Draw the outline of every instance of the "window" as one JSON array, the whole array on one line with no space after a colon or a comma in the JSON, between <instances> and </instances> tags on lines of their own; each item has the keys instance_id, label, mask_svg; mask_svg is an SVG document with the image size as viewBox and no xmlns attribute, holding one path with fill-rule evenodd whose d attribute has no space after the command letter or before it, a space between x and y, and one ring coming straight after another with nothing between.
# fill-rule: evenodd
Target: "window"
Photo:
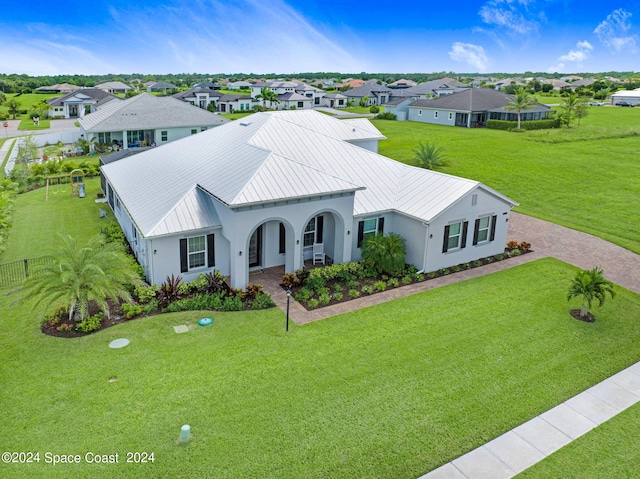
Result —
<instances>
[{"instance_id":1,"label":"window","mask_svg":"<svg viewBox=\"0 0 640 479\"><path fill-rule=\"evenodd\" d=\"M384 233L384 216L379 218L374 218L363 220L358 223L358 230L357 247L361 247L363 242L367 237L380 233Z\"/></svg>"},{"instance_id":2,"label":"window","mask_svg":"<svg viewBox=\"0 0 640 479\"><path fill-rule=\"evenodd\" d=\"M107 144L111 143L111 134L110 132L107 132L103 133L98 133L98 143L103 144Z\"/></svg>"},{"instance_id":3,"label":"window","mask_svg":"<svg viewBox=\"0 0 640 479\"><path fill-rule=\"evenodd\" d=\"M468 225L468 221L459 221L445 226L444 230L443 249L442 248L443 253L453 250L462 249L466 247L466 240Z\"/></svg>"},{"instance_id":4,"label":"window","mask_svg":"<svg viewBox=\"0 0 640 479\"><path fill-rule=\"evenodd\" d=\"M192 238L188 238L188 264L190 269L201 267L205 265L206 248L204 235Z\"/></svg>"},{"instance_id":5,"label":"window","mask_svg":"<svg viewBox=\"0 0 640 479\"><path fill-rule=\"evenodd\" d=\"M285 254L286 252L286 229L283 223L279 223L279 254Z\"/></svg>"},{"instance_id":6,"label":"window","mask_svg":"<svg viewBox=\"0 0 640 479\"><path fill-rule=\"evenodd\" d=\"M449 112L449 120L452 120L453 118L453 112Z\"/></svg>"},{"instance_id":7,"label":"window","mask_svg":"<svg viewBox=\"0 0 640 479\"><path fill-rule=\"evenodd\" d=\"M307 223L304 234L303 239L303 247L311 247L315 243L323 243L323 223L324 217L321 215L314 217Z\"/></svg>"},{"instance_id":8,"label":"window","mask_svg":"<svg viewBox=\"0 0 640 479\"><path fill-rule=\"evenodd\" d=\"M474 230L473 245L489 241L493 241L495 238L495 233L497 216L493 215L494 216L487 216L479 218L475 220Z\"/></svg>"},{"instance_id":9,"label":"window","mask_svg":"<svg viewBox=\"0 0 640 479\"><path fill-rule=\"evenodd\" d=\"M127 142L128 146L137 146L136 144L144 140L144 131L142 130L134 130L132 131L127 131Z\"/></svg>"},{"instance_id":10,"label":"window","mask_svg":"<svg viewBox=\"0 0 640 479\"><path fill-rule=\"evenodd\" d=\"M191 135L197 134L197 129L191 129Z\"/></svg>"},{"instance_id":11,"label":"window","mask_svg":"<svg viewBox=\"0 0 640 479\"><path fill-rule=\"evenodd\" d=\"M303 108L303 104L304 105L302 101L301 101L299 102L298 103L298 108Z\"/></svg>"},{"instance_id":12,"label":"window","mask_svg":"<svg viewBox=\"0 0 640 479\"><path fill-rule=\"evenodd\" d=\"M338 105L342 106L344 105L344 101L343 99L339 99L338 101Z\"/></svg>"},{"instance_id":13,"label":"window","mask_svg":"<svg viewBox=\"0 0 640 479\"><path fill-rule=\"evenodd\" d=\"M477 200L478 196L477 194L473 194L472 196L472 200L471 204L472 206L476 206L477 204Z\"/></svg>"},{"instance_id":14,"label":"window","mask_svg":"<svg viewBox=\"0 0 640 479\"><path fill-rule=\"evenodd\" d=\"M436 111L434 113L434 118L437 119L438 119L439 113L440 112Z\"/></svg>"},{"instance_id":15,"label":"window","mask_svg":"<svg viewBox=\"0 0 640 479\"><path fill-rule=\"evenodd\" d=\"M161 141L165 142L168 141L168 131L161 131Z\"/></svg>"},{"instance_id":16,"label":"window","mask_svg":"<svg viewBox=\"0 0 640 479\"><path fill-rule=\"evenodd\" d=\"M418 115L421 116L422 116L422 110L418 110Z\"/></svg>"},{"instance_id":17,"label":"window","mask_svg":"<svg viewBox=\"0 0 640 479\"><path fill-rule=\"evenodd\" d=\"M215 249L214 234L210 234L188 238L180 239L180 258L181 272L185 273L192 269L206 266L211 267L215 267Z\"/></svg>"},{"instance_id":18,"label":"window","mask_svg":"<svg viewBox=\"0 0 640 479\"><path fill-rule=\"evenodd\" d=\"M207 130L207 127L201 127L201 132L203 132Z\"/></svg>"}]
</instances>

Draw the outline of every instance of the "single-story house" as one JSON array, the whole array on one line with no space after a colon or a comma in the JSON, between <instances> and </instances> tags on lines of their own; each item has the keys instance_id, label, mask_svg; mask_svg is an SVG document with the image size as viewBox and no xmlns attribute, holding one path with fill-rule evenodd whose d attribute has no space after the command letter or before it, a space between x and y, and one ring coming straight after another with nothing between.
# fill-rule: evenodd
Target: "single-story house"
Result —
<instances>
[{"instance_id":1,"label":"single-story house","mask_svg":"<svg viewBox=\"0 0 640 479\"><path fill-rule=\"evenodd\" d=\"M486 88L469 88L453 94L431 99L422 99L416 100L406 106L407 112L407 120L452 126L471 127L484 127L489 119L517 121L517 113L506 108L514 97L498 91ZM521 121L548 119L555 113L548 105L537 103L532 108L521 112Z\"/></svg>"},{"instance_id":2,"label":"single-story house","mask_svg":"<svg viewBox=\"0 0 640 479\"><path fill-rule=\"evenodd\" d=\"M222 87L210 81L202 81L196 84L191 88L196 89L201 89L218 90Z\"/></svg>"},{"instance_id":3,"label":"single-story house","mask_svg":"<svg viewBox=\"0 0 640 479\"><path fill-rule=\"evenodd\" d=\"M398 89L405 88L414 87L418 85L415 81L410 80L406 79L400 79L388 84L387 86L391 88L400 88Z\"/></svg>"},{"instance_id":4,"label":"single-story house","mask_svg":"<svg viewBox=\"0 0 640 479\"><path fill-rule=\"evenodd\" d=\"M406 89L407 94L413 96L417 99L422 98L426 99L427 98L438 97L450 94L455 93L466 87L458 81L451 79L445 78L443 79L435 80L424 82L412 87ZM395 92L392 93L392 97L396 97Z\"/></svg>"},{"instance_id":5,"label":"single-story house","mask_svg":"<svg viewBox=\"0 0 640 479\"><path fill-rule=\"evenodd\" d=\"M223 94L217 101L217 111L224 113L241 112L252 111L254 106L259 102L250 96L241 94Z\"/></svg>"},{"instance_id":6,"label":"single-story house","mask_svg":"<svg viewBox=\"0 0 640 479\"><path fill-rule=\"evenodd\" d=\"M155 82L147 87L147 91L152 92L165 92L168 90L173 90L179 88L175 85L167 82L161 81L159 82Z\"/></svg>"},{"instance_id":7,"label":"single-story house","mask_svg":"<svg viewBox=\"0 0 640 479\"><path fill-rule=\"evenodd\" d=\"M146 93L142 93L131 98L110 104L93 113L87 115L79 119L80 128L85 139L103 144L117 143L121 148L160 145L219 126L230 121L225 118L189 104L172 97L157 97Z\"/></svg>"},{"instance_id":8,"label":"single-story house","mask_svg":"<svg viewBox=\"0 0 640 479\"><path fill-rule=\"evenodd\" d=\"M67 83L63 83L61 84L56 84L49 86L45 86L39 87L35 89L36 92L49 93L70 93L82 89L83 87L78 86Z\"/></svg>"},{"instance_id":9,"label":"single-story house","mask_svg":"<svg viewBox=\"0 0 640 479\"><path fill-rule=\"evenodd\" d=\"M223 94L208 88L195 88L177 93L171 96L180 100L203 109L208 109L209 105L213 103L215 107Z\"/></svg>"},{"instance_id":10,"label":"single-story house","mask_svg":"<svg viewBox=\"0 0 640 479\"><path fill-rule=\"evenodd\" d=\"M634 90L621 90L616 92L611 95L612 105L617 105L623 102L628 103L633 106L640 104L640 89L636 89Z\"/></svg>"},{"instance_id":11,"label":"single-story house","mask_svg":"<svg viewBox=\"0 0 640 479\"><path fill-rule=\"evenodd\" d=\"M396 119L399 121L403 121L407 120L408 112L408 106L415 102L416 98L410 96L406 97L402 97L394 99L384 105L384 112L396 115Z\"/></svg>"},{"instance_id":12,"label":"single-story house","mask_svg":"<svg viewBox=\"0 0 640 479\"><path fill-rule=\"evenodd\" d=\"M94 88L76 90L61 97L50 99L45 102L51 106L47 113L48 117L52 118L61 117L68 119L81 117L87 114L95 112L102 107L112 102L117 103L123 100L114 95L103 90Z\"/></svg>"},{"instance_id":13,"label":"single-story house","mask_svg":"<svg viewBox=\"0 0 640 479\"><path fill-rule=\"evenodd\" d=\"M115 94L117 93L122 94L126 94L132 87L122 82L118 81L114 81L110 82L102 83L95 86L95 88L103 90L109 93Z\"/></svg>"},{"instance_id":14,"label":"single-story house","mask_svg":"<svg viewBox=\"0 0 640 479\"><path fill-rule=\"evenodd\" d=\"M251 86L251 95L254 99L261 94L263 88L265 87L276 93L279 103L273 103L269 108L280 109L289 109L293 107L297 109L305 109L321 105L321 100L325 93L325 91L301 82L291 81L267 81L265 82L257 82Z\"/></svg>"},{"instance_id":15,"label":"single-story house","mask_svg":"<svg viewBox=\"0 0 640 479\"><path fill-rule=\"evenodd\" d=\"M282 265L287 273L303 267L305 259L311 258L314 245L319 245L330 259L337 263L361 259L362 242L371 234L394 232L406 239L406 261L427 272L504 252L510 209L517 203L482 183L403 164L370 151L366 146L384 138L367 119L341 121L312 110L260 112L195 136L185 138L103 166L107 199L150 283L162 283L169 274L180 275L186 282L215 269L230 277L231 287L247 288L250 271Z\"/></svg>"},{"instance_id":16,"label":"single-story house","mask_svg":"<svg viewBox=\"0 0 640 479\"><path fill-rule=\"evenodd\" d=\"M229 90L233 90L248 89L252 87L253 85L252 83L245 81L238 81L234 82L229 82L226 87Z\"/></svg>"},{"instance_id":17,"label":"single-story house","mask_svg":"<svg viewBox=\"0 0 640 479\"><path fill-rule=\"evenodd\" d=\"M392 93L391 89L385 86L378 84L376 80L370 80L359 87L350 89L342 93L348 97L350 101L353 101L358 104L363 98L367 98L365 106L378 105L382 105L388 102Z\"/></svg>"},{"instance_id":18,"label":"single-story house","mask_svg":"<svg viewBox=\"0 0 640 479\"><path fill-rule=\"evenodd\" d=\"M333 108L347 108L348 97L340 93L327 93L322 98L322 106Z\"/></svg>"}]
</instances>

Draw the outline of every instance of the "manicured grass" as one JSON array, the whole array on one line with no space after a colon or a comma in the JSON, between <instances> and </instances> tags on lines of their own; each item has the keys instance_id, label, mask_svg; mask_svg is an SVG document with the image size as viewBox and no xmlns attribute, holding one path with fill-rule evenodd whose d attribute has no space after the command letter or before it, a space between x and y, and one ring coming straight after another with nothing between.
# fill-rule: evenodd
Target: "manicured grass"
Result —
<instances>
[{"instance_id":1,"label":"manicured grass","mask_svg":"<svg viewBox=\"0 0 640 479\"><path fill-rule=\"evenodd\" d=\"M554 454L516 477L520 479L554 478L571 479L608 479L612 478L621 479L637 479L640 462L638 458L638 437L640 437L640 404L637 404L606 422L597 428L564 447Z\"/></svg>"},{"instance_id":2,"label":"manicured grass","mask_svg":"<svg viewBox=\"0 0 640 479\"><path fill-rule=\"evenodd\" d=\"M50 128L50 120L44 119L39 120L38 125L35 125L32 119L30 118L27 119L23 118L18 126L18 130L44 130Z\"/></svg>"},{"instance_id":3,"label":"manicured grass","mask_svg":"<svg viewBox=\"0 0 640 479\"><path fill-rule=\"evenodd\" d=\"M341 109L341 111L360 114L365 113L369 114L370 113L370 107L352 106L354 107L350 107ZM381 112L385 110L384 109L383 106L380 110Z\"/></svg>"},{"instance_id":4,"label":"manicured grass","mask_svg":"<svg viewBox=\"0 0 640 479\"><path fill-rule=\"evenodd\" d=\"M49 186L49 200L45 201L45 187L24 194L18 195L16 199L16 208L12 221L12 227L6 243L7 248L3 253L1 258L2 262L8 262L42 256L45 252L56 239L57 233L87 238L98 233L107 220L99 218L99 208L107 209L113 221L110 209L103 204L95 203L96 195L100 188L99 177L85 178L86 198L71 195L71 186L67 184Z\"/></svg>"},{"instance_id":5,"label":"manicured grass","mask_svg":"<svg viewBox=\"0 0 640 479\"><path fill-rule=\"evenodd\" d=\"M254 113L255 112L238 112L234 113L224 113L219 115L222 116L231 120L236 120L250 115Z\"/></svg>"},{"instance_id":6,"label":"manicured grass","mask_svg":"<svg viewBox=\"0 0 640 479\"><path fill-rule=\"evenodd\" d=\"M7 100L15 97L20 104L20 110L27 110L27 114L17 115L17 118L26 119L30 119L28 115L28 111L31 110L34 105L42 101L62 96L61 94L24 94L16 96L16 94L6 94ZM4 104L0 107L0 111L8 114L8 110Z\"/></svg>"},{"instance_id":7,"label":"manicured grass","mask_svg":"<svg viewBox=\"0 0 640 479\"><path fill-rule=\"evenodd\" d=\"M125 455L126 451L155 452L154 464L81 465L3 464L3 477L176 477L188 471L189 477L331 478L414 478L482 444L639 360L640 296L618 288L618 297L597 311L597 321L591 325L570 318L564 292L576 269L555 260L544 259L502 272L299 327L284 332L284 314L276 309L258 312L215 313L213 326L198 327L195 322L206 313L190 312L138 319L84 338L69 340L42 336L27 304L7 305L11 298L0 298L0 328L11 333L0 336L0 372L5 379L0 395L3 406L3 429L14 433L0 435L0 449L78 454L92 453ZM193 438L188 445L176 444L181 425L190 424ZM132 340L125 350L109 350L108 343L119 336ZM171 326L188 323L194 329L178 336Z\"/></svg>"},{"instance_id":8,"label":"manicured grass","mask_svg":"<svg viewBox=\"0 0 640 479\"><path fill-rule=\"evenodd\" d=\"M431 140L444 147L451 164L441 171L480 181L519 202L518 211L599 236L640 254L640 232L636 224L636 205L640 190L640 163L636 160L640 147L640 109L590 108L590 114L582 120L582 126L573 128L516 133L484 129L470 129L406 122L375 120L374 124L388 139L380 142L379 153L407 163L413 163L413 150L420 141Z\"/></svg>"}]
</instances>

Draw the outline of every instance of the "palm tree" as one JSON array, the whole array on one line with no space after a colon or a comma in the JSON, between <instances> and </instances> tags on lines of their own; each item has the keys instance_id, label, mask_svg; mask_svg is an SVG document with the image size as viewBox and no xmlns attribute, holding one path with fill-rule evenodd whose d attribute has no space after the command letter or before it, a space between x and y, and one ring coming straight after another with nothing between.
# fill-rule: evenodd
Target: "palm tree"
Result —
<instances>
[{"instance_id":1,"label":"palm tree","mask_svg":"<svg viewBox=\"0 0 640 479\"><path fill-rule=\"evenodd\" d=\"M281 103L277 98L276 93L266 86L261 88L261 93L255 96L256 99L261 99L263 103L263 106L266 110L266 104L268 100L270 107L272 107L273 103Z\"/></svg>"},{"instance_id":2,"label":"palm tree","mask_svg":"<svg viewBox=\"0 0 640 479\"><path fill-rule=\"evenodd\" d=\"M120 298L127 301L131 300L126 284L136 284L140 281L136 273L131 269L129 259L116 243L106 243L102 234L92 237L86 246L81 246L75 238L60 235L60 244L55 255L49 256L50 262L34 268L20 290L23 296L33 301L34 307L43 307L43 314L54 304L63 304L69 307L69 321L77 313L82 321L88 316L88 305L90 301L96 301L99 307L109 316L107 300Z\"/></svg>"},{"instance_id":3,"label":"palm tree","mask_svg":"<svg viewBox=\"0 0 640 479\"><path fill-rule=\"evenodd\" d=\"M405 265L406 253L406 249L404 240L401 236L394 233L390 233L386 236L382 233L378 233L367 237L362 246L362 259L371 261L378 272L393 275L397 275L401 273Z\"/></svg>"},{"instance_id":4,"label":"palm tree","mask_svg":"<svg viewBox=\"0 0 640 479\"><path fill-rule=\"evenodd\" d=\"M517 114L517 129L520 130L521 128L521 112L527 110L531 108L535 105L535 102L531 96L524 88L520 87L515 92L515 96L509 100L509 104L507 104L504 108L508 110L515 111Z\"/></svg>"},{"instance_id":5,"label":"palm tree","mask_svg":"<svg viewBox=\"0 0 640 479\"><path fill-rule=\"evenodd\" d=\"M423 143L419 143L417 147L414 150L416 160L418 164L417 166L427 169L434 170L447 165L448 162L444 153L444 147L438 147L435 142L427 141Z\"/></svg>"},{"instance_id":6,"label":"palm tree","mask_svg":"<svg viewBox=\"0 0 640 479\"><path fill-rule=\"evenodd\" d=\"M616 295L613 289L613 283L604 278L603 270L597 266L590 270L580 270L573 279L566 299L570 300L575 297L582 298L580 317L584 319L589 313L593 302L597 300L600 306L605 302L607 292L612 298Z\"/></svg>"},{"instance_id":7,"label":"palm tree","mask_svg":"<svg viewBox=\"0 0 640 479\"><path fill-rule=\"evenodd\" d=\"M575 118L580 118L586 115L586 101L576 93L572 92L567 95L560 107L560 117L563 124L569 127Z\"/></svg>"},{"instance_id":8,"label":"palm tree","mask_svg":"<svg viewBox=\"0 0 640 479\"><path fill-rule=\"evenodd\" d=\"M20 110L21 105L19 101L14 98L10 98L7 102L6 100L5 106L9 111L9 112L13 117L13 119L15 119L18 111Z\"/></svg>"}]
</instances>

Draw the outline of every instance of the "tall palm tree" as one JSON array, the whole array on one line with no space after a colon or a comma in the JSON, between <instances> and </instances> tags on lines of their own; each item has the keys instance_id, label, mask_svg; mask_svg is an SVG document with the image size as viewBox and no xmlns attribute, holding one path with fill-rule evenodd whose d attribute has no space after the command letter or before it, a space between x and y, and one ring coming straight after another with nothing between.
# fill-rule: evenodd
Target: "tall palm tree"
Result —
<instances>
[{"instance_id":1,"label":"tall palm tree","mask_svg":"<svg viewBox=\"0 0 640 479\"><path fill-rule=\"evenodd\" d=\"M414 150L417 166L427 169L434 170L447 165L448 162L444 153L444 148L439 146L434 142L427 141L423 143L419 143L417 147Z\"/></svg>"},{"instance_id":2,"label":"tall palm tree","mask_svg":"<svg viewBox=\"0 0 640 479\"><path fill-rule=\"evenodd\" d=\"M508 110L515 111L517 114L517 129L520 130L521 128L521 112L527 110L531 108L535 105L535 102L529 93L524 88L520 87L515 92L515 96L509 100L509 102L504 108Z\"/></svg>"},{"instance_id":3,"label":"tall palm tree","mask_svg":"<svg viewBox=\"0 0 640 479\"><path fill-rule=\"evenodd\" d=\"M266 103L269 102L269 106L272 107L273 103L281 103L277 98L276 93L266 86L261 88L261 93L254 97L259 100L261 99L263 103L263 106L266 110Z\"/></svg>"},{"instance_id":4,"label":"tall palm tree","mask_svg":"<svg viewBox=\"0 0 640 479\"><path fill-rule=\"evenodd\" d=\"M88 314L88 305L90 301L96 301L99 307L109 316L107 300L120 298L130 302L131 298L126 285L140 282L136 273L131 269L129 259L116 243L106 243L102 234L92 237L86 246L81 246L74 237L60 235L60 244L55 255L49 256L50 262L34 268L21 288L21 294L34 302L34 307L42 307L44 313L54 304L63 304L69 307L69 321L77 313L82 321Z\"/></svg>"},{"instance_id":5,"label":"tall palm tree","mask_svg":"<svg viewBox=\"0 0 640 479\"><path fill-rule=\"evenodd\" d=\"M590 270L580 270L573 279L567 297L568 300L579 296L582 300L580 315L581 318L586 318L592 306L592 303L597 300L600 306L604 303L608 293L614 299L615 293L613 287L613 283L603 277L603 270L597 266Z\"/></svg>"}]
</instances>

